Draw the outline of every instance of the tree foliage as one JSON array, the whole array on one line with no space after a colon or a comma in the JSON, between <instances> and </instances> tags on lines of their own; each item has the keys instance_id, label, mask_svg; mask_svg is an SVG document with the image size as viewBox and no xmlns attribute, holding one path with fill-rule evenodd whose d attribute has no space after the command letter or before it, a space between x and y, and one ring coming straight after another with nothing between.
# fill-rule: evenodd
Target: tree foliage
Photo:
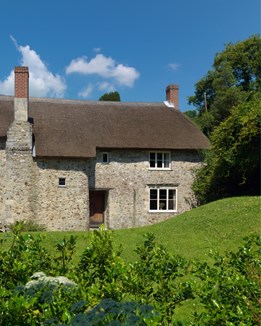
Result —
<instances>
[{"instance_id":1,"label":"tree foliage","mask_svg":"<svg viewBox=\"0 0 261 326\"><path fill-rule=\"evenodd\" d=\"M198 201L202 204L215 200L226 197L244 195L258 195L260 192L260 142L261 118L260 114L261 110L260 98L257 94L251 101L242 104L232 110L231 115L214 130L211 136L212 147L210 151L206 153L204 166L196 173L196 179L193 186Z\"/></svg>"},{"instance_id":2,"label":"tree foliage","mask_svg":"<svg viewBox=\"0 0 261 326\"><path fill-rule=\"evenodd\" d=\"M121 101L120 94L116 91L114 92L106 93L99 98L99 101L115 101L119 102Z\"/></svg>"},{"instance_id":3,"label":"tree foliage","mask_svg":"<svg viewBox=\"0 0 261 326\"><path fill-rule=\"evenodd\" d=\"M208 71L207 75L197 82L194 96L189 97L189 102L197 107L196 116L189 113L194 121L211 140L212 146L210 150L206 155L203 167L197 172L193 188L200 204L226 197L232 196L260 194L259 182L260 178L260 107L261 73L261 40L259 36L252 36L246 40L233 44L228 44L223 51L217 54L214 59L213 70Z\"/></svg>"},{"instance_id":4,"label":"tree foliage","mask_svg":"<svg viewBox=\"0 0 261 326\"><path fill-rule=\"evenodd\" d=\"M197 109L197 116L195 120L201 127L205 134L210 135L214 128L217 126L229 116L232 108L251 99L252 95L260 91L261 81L261 40L259 36L252 36L246 40L233 44L228 44L223 51L217 54L214 59L213 68L202 79L197 82L194 96L189 96L189 103L194 105Z\"/></svg>"}]
</instances>

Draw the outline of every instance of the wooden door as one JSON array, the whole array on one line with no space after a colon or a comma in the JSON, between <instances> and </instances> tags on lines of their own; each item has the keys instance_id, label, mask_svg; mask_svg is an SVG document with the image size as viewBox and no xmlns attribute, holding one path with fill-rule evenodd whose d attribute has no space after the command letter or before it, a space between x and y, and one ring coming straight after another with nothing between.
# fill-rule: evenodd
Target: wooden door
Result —
<instances>
[{"instance_id":1,"label":"wooden door","mask_svg":"<svg viewBox=\"0 0 261 326\"><path fill-rule=\"evenodd\" d=\"M90 191L90 227L97 227L102 224L104 223L104 219L105 201L105 191Z\"/></svg>"}]
</instances>

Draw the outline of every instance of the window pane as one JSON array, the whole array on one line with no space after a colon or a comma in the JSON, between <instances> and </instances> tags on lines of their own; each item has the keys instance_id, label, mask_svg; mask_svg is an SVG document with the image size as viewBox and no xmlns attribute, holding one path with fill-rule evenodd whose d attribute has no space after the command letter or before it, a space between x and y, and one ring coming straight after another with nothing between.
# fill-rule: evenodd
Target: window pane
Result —
<instances>
[{"instance_id":1,"label":"window pane","mask_svg":"<svg viewBox=\"0 0 261 326\"><path fill-rule=\"evenodd\" d=\"M160 194L160 199L166 199L167 197L167 189L161 189L159 190Z\"/></svg>"},{"instance_id":2,"label":"window pane","mask_svg":"<svg viewBox=\"0 0 261 326\"><path fill-rule=\"evenodd\" d=\"M150 153L150 160L154 160L155 162L155 153Z\"/></svg>"},{"instance_id":3,"label":"window pane","mask_svg":"<svg viewBox=\"0 0 261 326\"><path fill-rule=\"evenodd\" d=\"M168 210L174 210L175 208L175 202L176 190L169 190L169 195L168 206Z\"/></svg>"},{"instance_id":4,"label":"window pane","mask_svg":"<svg viewBox=\"0 0 261 326\"><path fill-rule=\"evenodd\" d=\"M159 203L159 209L162 210L167 210L167 205L166 207L167 201L165 200L160 200Z\"/></svg>"},{"instance_id":5,"label":"window pane","mask_svg":"<svg viewBox=\"0 0 261 326\"><path fill-rule=\"evenodd\" d=\"M59 178L59 182L58 180L59 184L58 182L59 186L65 186L65 178Z\"/></svg>"},{"instance_id":6,"label":"window pane","mask_svg":"<svg viewBox=\"0 0 261 326\"><path fill-rule=\"evenodd\" d=\"M157 200L150 200L150 210L157 210Z\"/></svg>"},{"instance_id":7,"label":"window pane","mask_svg":"<svg viewBox=\"0 0 261 326\"><path fill-rule=\"evenodd\" d=\"M174 204L173 200L169 199L168 204L168 210L174 210Z\"/></svg>"},{"instance_id":8,"label":"window pane","mask_svg":"<svg viewBox=\"0 0 261 326\"><path fill-rule=\"evenodd\" d=\"M163 154L161 153L157 153L157 166L158 168L162 168L163 164L162 165L163 161Z\"/></svg>"},{"instance_id":9,"label":"window pane","mask_svg":"<svg viewBox=\"0 0 261 326\"><path fill-rule=\"evenodd\" d=\"M157 201L158 193L157 189L150 189L150 210L157 210L158 208L157 209L157 205L158 199Z\"/></svg>"},{"instance_id":10,"label":"window pane","mask_svg":"<svg viewBox=\"0 0 261 326\"><path fill-rule=\"evenodd\" d=\"M108 153L103 153L103 163L108 163Z\"/></svg>"},{"instance_id":11,"label":"window pane","mask_svg":"<svg viewBox=\"0 0 261 326\"><path fill-rule=\"evenodd\" d=\"M169 199L175 199L176 190L174 189L169 189Z\"/></svg>"},{"instance_id":12,"label":"window pane","mask_svg":"<svg viewBox=\"0 0 261 326\"><path fill-rule=\"evenodd\" d=\"M169 168L170 158L170 157L169 153L164 153L164 168Z\"/></svg>"},{"instance_id":13,"label":"window pane","mask_svg":"<svg viewBox=\"0 0 261 326\"><path fill-rule=\"evenodd\" d=\"M157 199L157 189L150 189L150 199Z\"/></svg>"},{"instance_id":14,"label":"window pane","mask_svg":"<svg viewBox=\"0 0 261 326\"><path fill-rule=\"evenodd\" d=\"M150 153L150 167L153 168L155 167L156 158L156 154L154 153Z\"/></svg>"}]
</instances>

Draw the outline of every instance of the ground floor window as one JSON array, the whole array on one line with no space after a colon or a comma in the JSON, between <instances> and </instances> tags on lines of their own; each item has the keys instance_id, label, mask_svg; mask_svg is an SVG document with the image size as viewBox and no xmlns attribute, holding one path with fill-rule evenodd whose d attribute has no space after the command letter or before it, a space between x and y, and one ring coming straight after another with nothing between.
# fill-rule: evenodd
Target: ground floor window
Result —
<instances>
[{"instance_id":1,"label":"ground floor window","mask_svg":"<svg viewBox=\"0 0 261 326\"><path fill-rule=\"evenodd\" d=\"M177 190L176 188L168 187L151 187L150 190L150 205L149 210L152 211L176 211L177 209Z\"/></svg>"},{"instance_id":2,"label":"ground floor window","mask_svg":"<svg viewBox=\"0 0 261 326\"><path fill-rule=\"evenodd\" d=\"M59 187L65 187L66 185L66 179L64 178L60 178L59 177L58 182Z\"/></svg>"}]
</instances>

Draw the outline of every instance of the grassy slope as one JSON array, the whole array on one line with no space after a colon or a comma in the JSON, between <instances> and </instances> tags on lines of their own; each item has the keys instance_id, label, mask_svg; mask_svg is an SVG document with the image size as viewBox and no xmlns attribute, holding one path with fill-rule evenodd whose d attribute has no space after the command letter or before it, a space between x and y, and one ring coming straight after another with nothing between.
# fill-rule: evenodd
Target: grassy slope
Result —
<instances>
[{"instance_id":1,"label":"grassy slope","mask_svg":"<svg viewBox=\"0 0 261 326\"><path fill-rule=\"evenodd\" d=\"M135 249L137 245L143 242L145 233L152 232L156 235L157 241L167 247L170 252L174 252L181 255L186 258L203 260L207 259L207 255L211 249L221 253L234 250L241 244L244 237L253 233L261 233L260 197L241 197L237 198L230 198L211 203L197 208L163 222L146 227L113 231L112 234L116 244L123 243L123 258L132 262L135 258ZM77 244L77 254L75 260L79 257L88 243L90 238L90 232L40 232L44 237L44 244L51 252L55 247L57 242L70 235L77 235L78 239Z\"/></svg>"},{"instance_id":2,"label":"grassy slope","mask_svg":"<svg viewBox=\"0 0 261 326\"><path fill-rule=\"evenodd\" d=\"M194 258L201 260L205 259L210 250L214 250L222 253L235 250L242 242L243 237L247 236L253 233L261 233L260 197L242 197L238 198L230 198L214 202L197 208L161 223L155 224L151 226L135 229L122 230L114 231L115 241L124 243L124 256L133 259L134 257L132 253L137 243L141 243L143 239L142 235L148 232L153 232L160 243L166 246L170 252L174 252L190 259Z\"/></svg>"}]
</instances>

